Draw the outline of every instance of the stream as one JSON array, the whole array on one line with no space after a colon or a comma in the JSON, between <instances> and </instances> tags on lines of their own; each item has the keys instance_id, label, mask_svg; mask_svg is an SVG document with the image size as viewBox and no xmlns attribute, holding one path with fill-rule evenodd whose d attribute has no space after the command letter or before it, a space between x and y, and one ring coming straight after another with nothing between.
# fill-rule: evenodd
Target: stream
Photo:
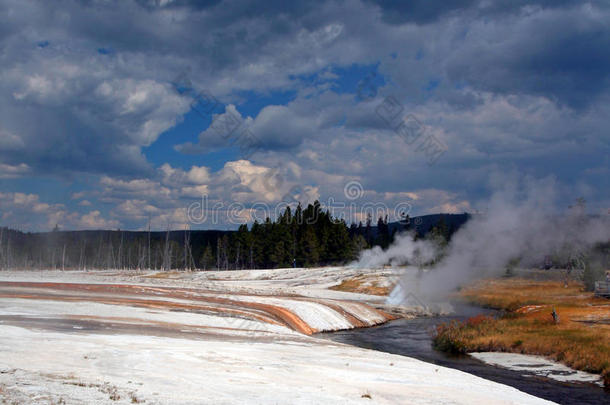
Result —
<instances>
[{"instance_id":1,"label":"stream","mask_svg":"<svg viewBox=\"0 0 610 405\"><path fill-rule=\"evenodd\" d=\"M406 356L442 366L460 370L490 380L517 388L532 395L562 404L603 404L610 403L610 393L597 385L585 383L572 383L562 382L521 371L510 370L505 368L492 366L467 355L454 355L437 351L432 348L431 332L438 324L455 320L463 320L478 314L492 314L496 311L483 309L478 307L462 305L454 306L458 315L395 320L379 326L373 327L318 334L316 336L334 341L374 350Z\"/></svg>"}]
</instances>

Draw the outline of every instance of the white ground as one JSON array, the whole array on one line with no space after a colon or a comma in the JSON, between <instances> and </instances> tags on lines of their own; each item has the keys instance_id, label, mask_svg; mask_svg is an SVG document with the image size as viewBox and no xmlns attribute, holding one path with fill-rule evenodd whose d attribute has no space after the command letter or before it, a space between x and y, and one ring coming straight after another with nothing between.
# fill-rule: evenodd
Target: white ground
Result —
<instances>
[{"instance_id":1,"label":"white ground","mask_svg":"<svg viewBox=\"0 0 610 405\"><path fill-rule=\"evenodd\" d=\"M513 370L526 372L526 375L532 374L566 382L579 382L594 383L603 386L603 382L600 376L598 375L576 370L541 356L508 353L488 352L475 352L470 355L488 364L507 368Z\"/></svg>"},{"instance_id":2,"label":"white ground","mask_svg":"<svg viewBox=\"0 0 610 405\"><path fill-rule=\"evenodd\" d=\"M273 404L411 403L420 404L537 404L550 403L509 387L454 370L408 358L339 344L298 333L284 325L246 319L239 320L222 314L172 310L162 306L153 308L127 304L93 302L84 294L75 302L37 295L41 292L68 295L78 292L6 286L0 287L0 398L7 403L75 403L217 404L234 403ZM53 272L1 272L0 281L28 281L135 284L161 287L214 289L217 293L194 293L194 299L157 297L171 303L195 303L212 296L226 296L241 302L264 302L298 315L311 326L350 327L344 315L332 309L338 307L361 319L378 318L379 314L363 303L382 302L382 298L326 290L344 278L362 274L365 270L336 268L331 269L228 272L176 274L173 279L147 278L146 274ZM387 278L388 274L370 270L370 276ZM121 298L125 296L105 293L104 297Z\"/></svg>"}]
</instances>

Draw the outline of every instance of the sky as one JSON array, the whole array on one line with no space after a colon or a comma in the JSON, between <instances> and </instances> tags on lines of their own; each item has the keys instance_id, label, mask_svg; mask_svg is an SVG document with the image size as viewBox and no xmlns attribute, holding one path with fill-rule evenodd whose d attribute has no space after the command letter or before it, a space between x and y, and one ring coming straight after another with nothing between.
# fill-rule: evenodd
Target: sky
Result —
<instances>
[{"instance_id":1,"label":"sky","mask_svg":"<svg viewBox=\"0 0 610 405\"><path fill-rule=\"evenodd\" d=\"M558 198L549 211L565 208L582 196L590 213L608 215L610 205L610 51L610 2L551 0L351 1L302 1L72 0L44 1L0 0L0 225L28 231L59 229L146 229L150 221L152 229L233 229L299 202L306 204L317 200L347 222L365 220L366 213L386 210L391 219L408 214L485 212L489 195L513 180L551 182Z\"/></svg>"}]
</instances>

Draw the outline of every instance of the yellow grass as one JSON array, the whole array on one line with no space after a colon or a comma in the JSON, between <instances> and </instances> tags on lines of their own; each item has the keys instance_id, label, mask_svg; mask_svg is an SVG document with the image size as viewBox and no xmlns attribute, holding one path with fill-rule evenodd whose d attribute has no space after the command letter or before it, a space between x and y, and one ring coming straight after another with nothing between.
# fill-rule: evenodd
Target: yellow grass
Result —
<instances>
[{"instance_id":1,"label":"yellow grass","mask_svg":"<svg viewBox=\"0 0 610 405\"><path fill-rule=\"evenodd\" d=\"M380 286L373 280L368 280L363 277L354 277L356 278L347 279L343 280L340 284L329 288L333 290L352 292L373 295L386 296L390 293L393 287L391 286Z\"/></svg>"},{"instance_id":2,"label":"yellow grass","mask_svg":"<svg viewBox=\"0 0 610 405\"><path fill-rule=\"evenodd\" d=\"M147 278L167 279L174 278L178 278L182 275L180 272L174 271L162 271L156 273L145 276Z\"/></svg>"},{"instance_id":3,"label":"yellow grass","mask_svg":"<svg viewBox=\"0 0 610 405\"><path fill-rule=\"evenodd\" d=\"M476 304L505 310L505 315L497 319L478 316L466 322L440 326L437 331L435 342L440 349L460 352L477 351L503 351L547 356L576 369L601 374L604 378L605 386L610 387L610 300L594 297L592 293L585 292L581 284L573 283L564 289L563 282L549 281L537 281L521 279L486 280L459 292L461 297ZM551 315L554 307L561 320L556 325Z\"/></svg>"}]
</instances>

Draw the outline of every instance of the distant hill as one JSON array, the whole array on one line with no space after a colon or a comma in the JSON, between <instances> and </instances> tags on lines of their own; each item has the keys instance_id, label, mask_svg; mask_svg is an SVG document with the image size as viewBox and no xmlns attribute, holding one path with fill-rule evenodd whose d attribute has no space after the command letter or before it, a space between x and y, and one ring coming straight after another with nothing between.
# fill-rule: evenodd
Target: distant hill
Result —
<instances>
[{"instance_id":1,"label":"distant hill","mask_svg":"<svg viewBox=\"0 0 610 405\"><path fill-rule=\"evenodd\" d=\"M57 236L61 235L62 239L75 240L90 240L102 238L112 238L122 234L125 241L148 237L148 231L110 230L87 230L75 231L65 230L42 232L21 232L4 228L4 240L10 233L12 240L17 241L32 238L44 242L51 236ZM472 216L468 213L458 214L448 214L441 213L414 217L410 218L409 230L414 230L423 236L431 230L442 218L447 226L456 230L464 224ZM232 230L190 230L190 240L193 245L214 243L218 237L236 232ZM169 240L179 242L184 241L184 230L174 230L169 232ZM387 224L391 233L404 231L406 228L404 223L398 221ZM151 241L158 241L165 240L166 231L151 231ZM378 229L375 221L371 228L375 237Z\"/></svg>"},{"instance_id":2,"label":"distant hill","mask_svg":"<svg viewBox=\"0 0 610 405\"><path fill-rule=\"evenodd\" d=\"M440 213L414 217L411 217L407 228L405 223L399 222L393 222L388 224L390 233L393 233L394 231L401 232L407 229L410 230L417 232L420 236L424 236L436 225L443 219L451 234L458 229L471 218L471 215L467 213L459 214L448 214ZM376 226L374 231L376 236Z\"/></svg>"},{"instance_id":3,"label":"distant hill","mask_svg":"<svg viewBox=\"0 0 610 405\"><path fill-rule=\"evenodd\" d=\"M238 231L202 230L158 232L113 230L54 231L30 233L0 227L0 269L15 268L47 268L60 269L93 268L184 268L206 268L214 265L223 257L226 269L231 266L237 267L238 259L242 266L244 262L256 255L260 257L277 253L279 247L285 246L283 236L267 232L256 236L256 241L261 242L256 250L250 242L255 236L249 234L248 239L240 243ZM410 218L409 223L395 222L388 224L388 239L385 239L385 246L390 244L392 235L406 231L415 231L419 237L424 236L435 226L443 221L449 237L470 218L470 214L434 214ZM325 253L330 256L344 249L349 255L353 254L352 246L354 234L348 236L346 228L346 240L332 239L323 247L334 246L332 253ZM377 238L378 233L377 226L371 226L370 243L383 245ZM321 259L314 264L325 265L335 262ZM228 256L239 258L229 262ZM299 261L301 256L295 255L294 260ZM333 259L339 263L347 259Z\"/></svg>"}]
</instances>

